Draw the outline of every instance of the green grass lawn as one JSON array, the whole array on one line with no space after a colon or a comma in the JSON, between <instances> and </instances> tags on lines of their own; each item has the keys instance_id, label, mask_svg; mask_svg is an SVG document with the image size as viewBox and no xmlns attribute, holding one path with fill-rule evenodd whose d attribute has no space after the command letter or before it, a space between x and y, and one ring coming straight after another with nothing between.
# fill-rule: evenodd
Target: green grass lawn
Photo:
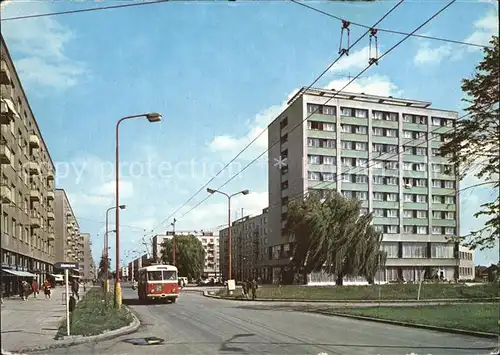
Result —
<instances>
[{"instance_id":1,"label":"green grass lawn","mask_svg":"<svg viewBox=\"0 0 500 355\"><path fill-rule=\"evenodd\" d=\"M389 284L390 285L348 286L324 286L319 287L303 286L263 286L258 289L257 294L258 299L274 299L325 300L341 301L344 300L378 300L380 291L380 300L417 300L418 288L418 284ZM423 284L421 289L420 300L445 299L467 299L488 298L499 297L499 282L494 283L488 283L472 286L466 286L462 284ZM227 296L227 289L222 289L215 293L220 296ZM235 298L241 298L241 290L236 290L232 296Z\"/></svg>"},{"instance_id":2,"label":"green grass lawn","mask_svg":"<svg viewBox=\"0 0 500 355\"><path fill-rule=\"evenodd\" d=\"M133 318L126 307L122 307L120 311L114 308L112 300L108 305L102 301L103 297L101 288L92 288L85 294L83 298L76 306L70 317L71 323L70 325L71 335L78 335L87 336L98 335L110 330L114 330L128 325L132 322ZM65 318L60 327L56 338L66 335L66 320ZM111 295L110 299L113 299Z\"/></svg>"},{"instance_id":3,"label":"green grass lawn","mask_svg":"<svg viewBox=\"0 0 500 355\"><path fill-rule=\"evenodd\" d=\"M361 308L353 308L331 309L331 312L370 317L411 323L459 329L478 331L492 333L499 333L499 305L495 303L482 304L476 303L468 304L433 306L403 307L383 307ZM324 313L325 309L320 312Z\"/></svg>"}]
</instances>

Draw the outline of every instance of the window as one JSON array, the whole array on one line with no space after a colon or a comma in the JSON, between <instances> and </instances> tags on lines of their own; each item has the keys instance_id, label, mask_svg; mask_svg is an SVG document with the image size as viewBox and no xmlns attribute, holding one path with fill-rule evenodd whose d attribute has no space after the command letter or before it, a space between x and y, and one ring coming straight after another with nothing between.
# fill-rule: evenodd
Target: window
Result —
<instances>
[{"instance_id":1,"label":"window","mask_svg":"<svg viewBox=\"0 0 500 355\"><path fill-rule=\"evenodd\" d=\"M368 193L364 191L358 191L356 194L357 199L364 201L364 200L368 200Z\"/></svg>"},{"instance_id":2,"label":"window","mask_svg":"<svg viewBox=\"0 0 500 355\"><path fill-rule=\"evenodd\" d=\"M432 120L432 125L437 126L441 126L441 119L439 118L433 117Z\"/></svg>"},{"instance_id":3,"label":"window","mask_svg":"<svg viewBox=\"0 0 500 355\"><path fill-rule=\"evenodd\" d=\"M453 227L446 227L445 230L445 234L448 235L455 235L455 228Z\"/></svg>"},{"instance_id":4,"label":"window","mask_svg":"<svg viewBox=\"0 0 500 355\"><path fill-rule=\"evenodd\" d=\"M433 211L433 219L442 219L442 212L440 211Z\"/></svg>"},{"instance_id":5,"label":"window","mask_svg":"<svg viewBox=\"0 0 500 355\"><path fill-rule=\"evenodd\" d=\"M408 170L413 170L413 164L408 162L404 162L403 165L403 170L410 171Z\"/></svg>"},{"instance_id":6,"label":"window","mask_svg":"<svg viewBox=\"0 0 500 355\"><path fill-rule=\"evenodd\" d=\"M366 151L367 149L367 143L363 142L356 142L355 147L356 149L354 150L362 151Z\"/></svg>"},{"instance_id":7,"label":"window","mask_svg":"<svg viewBox=\"0 0 500 355\"><path fill-rule=\"evenodd\" d=\"M427 247L426 243L403 243L403 258L427 258Z\"/></svg>"},{"instance_id":8,"label":"window","mask_svg":"<svg viewBox=\"0 0 500 355\"><path fill-rule=\"evenodd\" d=\"M444 203L447 204L455 204L455 197L453 196L445 196L445 200Z\"/></svg>"},{"instance_id":9,"label":"window","mask_svg":"<svg viewBox=\"0 0 500 355\"><path fill-rule=\"evenodd\" d=\"M403 137L406 138L411 138L409 139L413 138L413 133L412 131L404 130L403 133Z\"/></svg>"},{"instance_id":10,"label":"window","mask_svg":"<svg viewBox=\"0 0 500 355\"><path fill-rule=\"evenodd\" d=\"M374 192L373 195L373 200L380 201L384 201L384 194L380 192Z\"/></svg>"},{"instance_id":11,"label":"window","mask_svg":"<svg viewBox=\"0 0 500 355\"><path fill-rule=\"evenodd\" d=\"M397 153L398 151L398 146L396 145L386 145L386 152L391 153Z\"/></svg>"},{"instance_id":12,"label":"window","mask_svg":"<svg viewBox=\"0 0 500 355\"><path fill-rule=\"evenodd\" d=\"M383 113L379 111L372 111L372 118L375 120L382 120L383 118Z\"/></svg>"},{"instance_id":13,"label":"window","mask_svg":"<svg viewBox=\"0 0 500 355\"><path fill-rule=\"evenodd\" d=\"M384 167L384 161L380 160L375 160L373 166L374 168L379 169L383 169Z\"/></svg>"},{"instance_id":14,"label":"window","mask_svg":"<svg viewBox=\"0 0 500 355\"><path fill-rule=\"evenodd\" d=\"M323 111L322 109L324 115L330 115L335 116L336 114L336 107L332 106L325 106L327 105L323 106Z\"/></svg>"},{"instance_id":15,"label":"window","mask_svg":"<svg viewBox=\"0 0 500 355\"><path fill-rule=\"evenodd\" d=\"M382 249L385 253L386 251L387 258L398 258L399 251L399 247L398 243L394 242L389 242L391 243L383 243L382 245Z\"/></svg>"},{"instance_id":16,"label":"window","mask_svg":"<svg viewBox=\"0 0 500 355\"><path fill-rule=\"evenodd\" d=\"M341 157L341 165L345 167L350 167L355 166L354 162L354 158Z\"/></svg>"},{"instance_id":17,"label":"window","mask_svg":"<svg viewBox=\"0 0 500 355\"><path fill-rule=\"evenodd\" d=\"M387 129L386 132L386 137L396 137L398 136L397 132L398 134L397 130L393 129Z\"/></svg>"},{"instance_id":18,"label":"window","mask_svg":"<svg viewBox=\"0 0 500 355\"><path fill-rule=\"evenodd\" d=\"M357 126L355 130L355 133L358 134L367 134L367 127L365 126Z\"/></svg>"},{"instance_id":19,"label":"window","mask_svg":"<svg viewBox=\"0 0 500 355\"><path fill-rule=\"evenodd\" d=\"M348 141L342 141L342 148L348 150L352 150L353 146L352 142Z\"/></svg>"},{"instance_id":20,"label":"window","mask_svg":"<svg viewBox=\"0 0 500 355\"><path fill-rule=\"evenodd\" d=\"M320 179L320 173L318 172L313 172L309 171L308 174L308 180L317 181L321 180Z\"/></svg>"},{"instance_id":21,"label":"window","mask_svg":"<svg viewBox=\"0 0 500 355\"><path fill-rule=\"evenodd\" d=\"M417 187L426 187L427 185L427 180L423 179L414 179L415 185Z\"/></svg>"},{"instance_id":22,"label":"window","mask_svg":"<svg viewBox=\"0 0 500 355\"><path fill-rule=\"evenodd\" d=\"M360 118L367 118L368 116L368 111L366 110L360 109L356 109L355 112L355 117Z\"/></svg>"},{"instance_id":23,"label":"window","mask_svg":"<svg viewBox=\"0 0 500 355\"><path fill-rule=\"evenodd\" d=\"M323 177L323 181L335 181L335 174L331 173L323 173L322 176Z\"/></svg>"},{"instance_id":24,"label":"window","mask_svg":"<svg viewBox=\"0 0 500 355\"><path fill-rule=\"evenodd\" d=\"M336 158L331 156L323 156L323 164L330 165L335 165L336 163Z\"/></svg>"},{"instance_id":25,"label":"window","mask_svg":"<svg viewBox=\"0 0 500 355\"><path fill-rule=\"evenodd\" d=\"M455 188L455 185L454 181L446 180L445 180L444 184L444 188L451 188L451 189Z\"/></svg>"},{"instance_id":26,"label":"window","mask_svg":"<svg viewBox=\"0 0 500 355\"><path fill-rule=\"evenodd\" d=\"M427 218L427 211L425 210L417 210L416 213L417 211L417 217L415 217L419 219L423 219Z\"/></svg>"},{"instance_id":27,"label":"window","mask_svg":"<svg viewBox=\"0 0 500 355\"><path fill-rule=\"evenodd\" d=\"M413 196L415 195L409 194L404 194L404 202L412 202L414 201Z\"/></svg>"},{"instance_id":28,"label":"window","mask_svg":"<svg viewBox=\"0 0 500 355\"><path fill-rule=\"evenodd\" d=\"M391 170L397 170L398 168L398 162L392 161L387 161L385 164L385 168Z\"/></svg>"},{"instance_id":29,"label":"window","mask_svg":"<svg viewBox=\"0 0 500 355\"><path fill-rule=\"evenodd\" d=\"M352 198L353 196L353 191L342 191L343 196L347 198Z\"/></svg>"},{"instance_id":30,"label":"window","mask_svg":"<svg viewBox=\"0 0 500 355\"><path fill-rule=\"evenodd\" d=\"M390 218L397 218L398 216L398 212L400 212L396 209L390 209L386 210L387 212L387 217Z\"/></svg>"},{"instance_id":31,"label":"window","mask_svg":"<svg viewBox=\"0 0 500 355\"><path fill-rule=\"evenodd\" d=\"M373 212L374 217L384 217L384 210L382 209L374 209Z\"/></svg>"},{"instance_id":32,"label":"window","mask_svg":"<svg viewBox=\"0 0 500 355\"><path fill-rule=\"evenodd\" d=\"M318 106L320 105L311 104L307 104L307 109L309 114L319 113L318 112L320 107Z\"/></svg>"},{"instance_id":33,"label":"window","mask_svg":"<svg viewBox=\"0 0 500 355\"><path fill-rule=\"evenodd\" d=\"M427 150L426 148L418 147L416 149L416 155L424 156L427 155Z\"/></svg>"},{"instance_id":34,"label":"window","mask_svg":"<svg viewBox=\"0 0 500 355\"><path fill-rule=\"evenodd\" d=\"M374 227L375 231L379 232L383 232L383 226L381 225L374 225Z\"/></svg>"},{"instance_id":35,"label":"window","mask_svg":"<svg viewBox=\"0 0 500 355\"><path fill-rule=\"evenodd\" d=\"M147 272L147 275L148 281L162 281L162 272L161 270L159 271L151 271Z\"/></svg>"},{"instance_id":36,"label":"window","mask_svg":"<svg viewBox=\"0 0 500 355\"><path fill-rule=\"evenodd\" d=\"M418 139L422 140L426 140L427 135L426 132L416 132L415 138Z\"/></svg>"},{"instance_id":37,"label":"window","mask_svg":"<svg viewBox=\"0 0 500 355\"><path fill-rule=\"evenodd\" d=\"M404 154L414 155L413 154L413 147L409 146L404 146L403 149Z\"/></svg>"},{"instance_id":38,"label":"window","mask_svg":"<svg viewBox=\"0 0 500 355\"><path fill-rule=\"evenodd\" d=\"M382 176L373 176L373 183L376 184L380 185L384 184L384 177Z\"/></svg>"},{"instance_id":39,"label":"window","mask_svg":"<svg viewBox=\"0 0 500 355\"><path fill-rule=\"evenodd\" d=\"M425 226L417 226L416 232L418 233L416 234L427 234L427 227Z\"/></svg>"},{"instance_id":40,"label":"window","mask_svg":"<svg viewBox=\"0 0 500 355\"><path fill-rule=\"evenodd\" d=\"M323 130L325 131L329 131L334 132L335 130L335 124L331 123L323 123Z\"/></svg>"},{"instance_id":41,"label":"window","mask_svg":"<svg viewBox=\"0 0 500 355\"><path fill-rule=\"evenodd\" d=\"M394 193L387 193L387 201L398 201L398 194Z\"/></svg>"},{"instance_id":42,"label":"window","mask_svg":"<svg viewBox=\"0 0 500 355\"><path fill-rule=\"evenodd\" d=\"M418 194L420 195L416 195L416 202L419 203L427 203L427 195Z\"/></svg>"},{"instance_id":43,"label":"window","mask_svg":"<svg viewBox=\"0 0 500 355\"><path fill-rule=\"evenodd\" d=\"M353 181L352 177L354 176L350 174L342 174L342 182L352 183L351 182Z\"/></svg>"},{"instance_id":44,"label":"window","mask_svg":"<svg viewBox=\"0 0 500 355\"><path fill-rule=\"evenodd\" d=\"M409 234L414 234L414 226L404 226L403 231L404 229L404 233Z\"/></svg>"},{"instance_id":45,"label":"window","mask_svg":"<svg viewBox=\"0 0 500 355\"><path fill-rule=\"evenodd\" d=\"M321 147L325 148L329 148L334 149L336 148L336 140L328 139L326 139L321 141Z\"/></svg>"},{"instance_id":46,"label":"window","mask_svg":"<svg viewBox=\"0 0 500 355\"><path fill-rule=\"evenodd\" d=\"M404 210L403 213L404 218L413 218L414 212L413 210Z\"/></svg>"},{"instance_id":47,"label":"window","mask_svg":"<svg viewBox=\"0 0 500 355\"><path fill-rule=\"evenodd\" d=\"M432 234L441 234L442 230L442 228L440 227L432 227Z\"/></svg>"},{"instance_id":48,"label":"window","mask_svg":"<svg viewBox=\"0 0 500 355\"><path fill-rule=\"evenodd\" d=\"M341 125L341 132L344 133L352 133L352 126L350 125Z\"/></svg>"},{"instance_id":49,"label":"window","mask_svg":"<svg viewBox=\"0 0 500 355\"><path fill-rule=\"evenodd\" d=\"M321 162L321 157L319 156L313 155L309 155L308 158L308 163L311 164L320 164Z\"/></svg>"},{"instance_id":50,"label":"window","mask_svg":"<svg viewBox=\"0 0 500 355\"><path fill-rule=\"evenodd\" d=\"M357 158L356 161L356 166L359 167L366 167L368 163L368 160L363 158Z\"/></svg>"},{"instance_id":51,"label":"window","mask_svg":"<svg viewBox=\"0 0 500 355\"><path fill-rule=\"evenodd\" d=\"M450 243L431 243L431 258L441 258L446 259L455 257L454 256L454 245Z\"/></svg>"},{"instance_id":52,"label":"window","mask_svg":"<svg viewBox=\"0 0 500 355\"><path fill-rule=\"evenodd\" d=\"M451 220L455 219L455 213L450 211L446 212L445 213L445 219Z\"/></svg>"},{"instance_id":53,"label":"window","mask_svg":"<svg viewBox=\"0 0 500 355\"><path fill-rule=\"evenodd\" d=\"M389 234L395 234L399 232L399 230L398 226L394 225L388 225L386 226L386 230L385 232Z\"/></svg>"},{"instance_id":54,"label":"window","mask_svg":"<svg viewBox=\"0 0 500 355\"><path fill-rule=\"evenodd\" d=\"M439 180L433 179L432 182L432 187L435 188L441 188L442 185L441 180Z\"/></svg>"},{"instance_id":55,"label":"window","mask_svg":"<svg viewBox=\"0 0 500 355\"><path fill-rule=\"evenodd\" d=\"M399 179L396 177L387 177L386 180L386 184L389 185L398 185Z\"/></svg>"},{"instance_id":56,"label":"window","mask_svg":"<svg viewBox=\"0 0 500 355\"><path fill-rule=\"evenodd\" d=\"M439 149L440 148L432 148L431 153L432 156L440 156Z\"/></svg>"},{"instance_id":57,"label":"window","mask_svg":"<svg viewBox=\"0 0 500 355\"><path fill-rule=\"evenodd\" d=\"M414 165L415 171L422 171L420 172L426 171L426 165L423 163L417 163Z\"/></svg>"},{"instance_id":58,"label":"window","mask_svg":"<svg viewBox=\"0 0 500 355\"><path fill-rule=\"evenodd\" d=\"M308 147L320 147L320 140L316 138L308 138Z\"/></svg>"},{"instance_id":59,"label":"window","mask_svg":"<svg viewBox=\"0 0 500 355\"><path fill-rule=\"evenodd\" d=\"M384 134L384 132L382 128L374 127L373 130L373 135L376 136L383 136Z\"/></svg>"},{"instance_id":60,"label":"window","mask_svg":"<svg viewBox=\"0 0 500 355\"><path fill-rule=\"evenodd\" d=\"M411 123L413 122L413 118L412 115L407 114L403 114L403 122L407 123Z\"/></svg>"}]
</instances>

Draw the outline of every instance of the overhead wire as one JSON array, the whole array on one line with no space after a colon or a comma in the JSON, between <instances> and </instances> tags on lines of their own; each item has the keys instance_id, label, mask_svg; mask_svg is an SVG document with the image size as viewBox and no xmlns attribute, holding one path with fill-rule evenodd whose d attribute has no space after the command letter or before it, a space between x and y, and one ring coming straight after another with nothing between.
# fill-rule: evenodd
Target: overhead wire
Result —
<instances>
[{"instance_id":1,"label":"overhead wire","mask_svg":"<svg viewBox=\"0 0 500 355\"><path fill-rule=\"evenodd\" d=\"M438 11L402 39L395 44L380 56L377 58L377 62L387 55L409 38L411 37L411 35L419 30L456 2L456 0L452 0L445 6ZM225 186L259 159L273 147L281 141L278 139L272 144L262 153L254 159L219 187L218 190ZM324 102L323 105L327 104L360 76L366 72L375 62L370 61L368 65L348 82L342 89L335 91L334 95ZM296 125L291 128L288 132L290 132L298 128L303 126L304 122L308 120L312 115L318 112L319 108L317 108ZM177 218L178 220L182 218L205 202L211 195L209 195L193 207Z\"/></svg>"},{"instance_id":2,"label":"overhead wire","mask_svg":"<svg viewBox=\"0 0 500 355\"><path fill-rule=\"evenodd\" d=\"M223 171L248 149L251 145L267 131L267 127L263 130L250 142L227 164L213 177L197 191L185 202L177 209L166 218L157 226L151 230L151 234L164 223L174 216L185 206L192 200L219 175ZM345 50L340 52L338 57L327 66L313 81L307 88L307 90L311 88L343 57L349 53L347 52L363 39L366 35L370 33L370 30L368 30ZM401 0L381 17L374 25L375 27L405 1ZM209 195L197 204L186 213L183 214L179 219L183 217L192 210L196 208L212 196ZM246 169L249 165L247 166L230 179L227 183L217 189L219 189L224 186ZM252 164L268 151L267 150L253 160L250 165ZM356 78L360 76L359 74Z\"/></svg>"},{"instance_id":3,"label":"overhead wire","mask_svg":"<svg viewBox=\"0 0 500 355\"><path fill-rule=\"evenodd\" d=\"M417 34L409 34L405 32L394 30L381 28L377 28L377 32L384 32L393 34L404 35L409 35L412 37L420 38L444 42L457 44L470 46L482 48L492 48L491 46L469 42L456 40L445 38L433 36ZM295 0L288 0L293 3L324 15L340 21L348 21L352 25L368 29L372 27L363 24L350 21L342 18L338 16L325 11L302 2Z\"/></svg>"}]
</instances>

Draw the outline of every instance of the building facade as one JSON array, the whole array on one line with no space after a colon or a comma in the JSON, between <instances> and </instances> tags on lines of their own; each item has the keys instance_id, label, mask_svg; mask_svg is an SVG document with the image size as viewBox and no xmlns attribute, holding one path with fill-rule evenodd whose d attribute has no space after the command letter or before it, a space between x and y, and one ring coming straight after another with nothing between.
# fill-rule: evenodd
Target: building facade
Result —
<instances>
[{"instance_id":1,"label":"building facade","mask_svg":"<svg viewBox=\"0 0 500 355\"><path fill-rule=\"evenodd\" d=\"M57 261L78 262L81 264L84 254L84 239L82 239L78 222L71 206L70 202L64 189L55 189L55 200L56 222L55 228L56 240L55 254Z\"/></svg>"},{"instance_id":2,"label":"building facade","mask_svg":"<svg viewBox=\"0 0 500 355\"><path fill-rule=\"evenodd\" d=\"M258 216L245 216L233 222L231 229L231 243L232 255L231 260L232 278L239 281L255 278L265 281L270 280L271 276L267 267L267 260L269 260L268 249L268 232L267 228L268 220L268 209L266 208ZM227 280L229 276L229 252L228 227L219 231L220 255L220 262L219 267L223 279Z\"/></svg>"},{"instance_id":3,"label":"building facade","mask_svg":"<svg viewBox=\"0 0 500 355\"><path fill-rule=\"evenodd\" d=\"M10 282L15 277L36 277L40 283L52 272L55 259L54 235L54 188L55 168L46 145L19 78L3 38L1 37L0 57L0 104L1 108L0 121L0 161L1 243L2 281L5 285L7 293L16 291L10 288L16 288L16 282Z\"/></svg>"},{"instance_id":4,"label":"building facade","mask_svg":"<svg viewBox=\"0 0 500 355\"><path fill-rule=\"evenodd\" d=\"M459 256L458 243L448 243L449 237L456 235L459 229L459 211L458 178L447 158L438 155L438 150L443 142L443 133L452 130L457 119L457 112L431 108L431 103L419 101L350 93L341 93L330 90L303 88L289 103L288 107L269 125L268 135L269 153L269 221L270 265L274 282L290 258L292 248L291 239L283 234L288 202L312 190L335 190L348 197L362 200L363 212L374 212L374 226L383 233L383 247L388 257L385 269L377 276L377 281L386 282L403 279L416 280L423 276L439 275L447 279L458 278Z\"/></svg>"},{"instance_id":5,"label":"building facade","mask_svg":"<svg viewBox=\"0 0 500 355\"><path fill-rule=\"evenodd\" d=\"M464 246L460 245L459 250L459 257L460 261L459 266L459 280L475 280L475 271L474 258L475 254L474 250Z\"/></svg>"},{"instance_id":6,"label":"building facade","mask_svg":"<svg viewBox=\"0 0 500 355\"><path fill-rule=\"evenodd\" d=\"M81 233L80 238L82 242L82 249L78 251L81 253L82 257L80 260L80 274L83 280L91 280L95 279L95 265L92 253L92 244L91 237L90 233Z\"/></svg>"},{"instance_id":7,"label":"building facade","mask_svg":"<svg viewBox=\"0 0 500 355\"><path fill-rule=\"evenodd\" d=\"M212 232L196 231L175 231L175 236L187 236L191 235L196 237L201 243L205 252L205 257L203 277L210 278L214 277L215 278L220 277L219 260L219 237ZM168 232L163 235L155 235L152 239L152 255L153 259L161 260L161 255L162 243L166 240L173 239L173 232ZM183 277L188 275L179 275Z\"/></svg>"}]
</instances>

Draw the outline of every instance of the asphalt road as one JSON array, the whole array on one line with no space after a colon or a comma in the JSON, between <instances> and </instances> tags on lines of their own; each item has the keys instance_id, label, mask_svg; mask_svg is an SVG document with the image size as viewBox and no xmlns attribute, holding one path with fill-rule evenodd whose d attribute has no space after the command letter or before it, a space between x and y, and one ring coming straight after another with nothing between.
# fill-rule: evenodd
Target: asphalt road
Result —
<instances>
[{"instance_id":1,"label":"asphalt road","mask_svg":"<svg viewBox=\"0 0 500 355\"><path fill-rule=\"evenodd\" d=\"M228 301L206 298L199 294L190 292L183 293L176 304L141 305L138 301L135 292L126 287L123 293L124 299L138 315L144 326L136 333L96 344L89 344L63 349L50 350L50 354L117 354L145 354L152 355L177 354L181 355L198 354L281 354L376 355L400 355L489 354L492 348L497 348L496 342L485 339L349 319L296 311L259 303ZM165 343L161 345L133 345L131 339L153 336L165 339Z\"/></svg>"}]
</instances>

